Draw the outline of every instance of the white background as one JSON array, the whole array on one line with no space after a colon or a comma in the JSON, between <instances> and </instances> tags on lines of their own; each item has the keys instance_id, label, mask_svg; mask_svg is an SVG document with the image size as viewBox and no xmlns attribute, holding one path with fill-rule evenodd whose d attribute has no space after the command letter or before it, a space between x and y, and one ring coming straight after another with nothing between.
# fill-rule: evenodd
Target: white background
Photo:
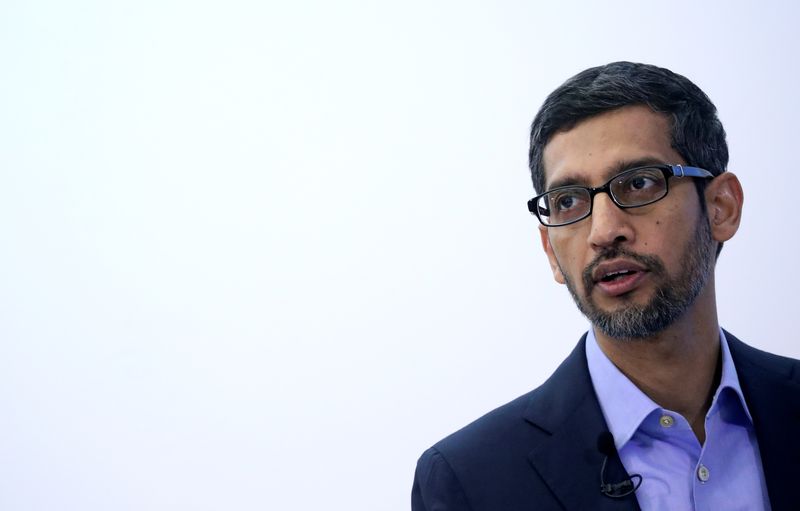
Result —
<instances>
[{"instance_id":1,"label":"white background","mask_svg":"<svg viewBox=\"0 0 800 511\"><path fill-rule=\"evenodd\" d=\"M583 68L623 59L658 64L690 77L714 99L729 135L732 171L738 173L746 191L745 217L738 236L727 244L717 267L720 322L753 346L800 358L795 328L798 242L798 8L787 2L651 2L289 1L279 2L146 0L137 2L4 0L0 4L0 508L4 510L407 510L415 460L423 449L456 428L543 382L587 328L564 289L554 283L525 202L533 194L526 168L528 126L547 93Z\"/></svg>"}]
</instances>

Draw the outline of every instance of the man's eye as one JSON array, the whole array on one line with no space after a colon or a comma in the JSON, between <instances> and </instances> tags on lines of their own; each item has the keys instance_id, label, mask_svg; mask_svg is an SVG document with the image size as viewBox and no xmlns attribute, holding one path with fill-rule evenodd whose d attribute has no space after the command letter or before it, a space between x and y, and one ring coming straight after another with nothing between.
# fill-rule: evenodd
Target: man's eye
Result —
<instances>
[{"instance_id":1,"label":"man's eye","mask_svg":"<svg viewBox=\"0 0 800 511\"><path fill-rule=\"evenodd\" d=\"M660 184L663 180L662 176L649 171L643 171L628 176L620 181L621 191L626 192L631 192L646 191L654 187L660 186Z\"/></svg>"},{"instance_id":2,"label":"man's eye","mask_svg":"<svg viewBox=\"0 0 800 511\"><path fill-rule=\"evenodd\" d=\"M635 190L641 190L649 187L655 184L654 180L648 176L638 175L631 178L628 183L629 188Z\"/></svg>"},{"instance_id":3,"label":"man's eye","mask_svg":"<svg viewBox=\"0 0 800 511\"><path fill-rule=\"evenodd\" d=\"M557 209L562 210L566 210L572 207L575 201L574 197L570 196L563 196L558 199L557 204Z\"/></svg>"},{"instance_id":4,"label":"man's eye","mask_svg":"<svg viewBox=\"0 0 800 511\"><path fill-rule=\"evenodd\" d=\"M577 207L580 201L579 195L567 192L568 193L561 193L553 197L551 201L553 205L553 209L558 212L565 212Z\"/></svg>"}]
</instances>

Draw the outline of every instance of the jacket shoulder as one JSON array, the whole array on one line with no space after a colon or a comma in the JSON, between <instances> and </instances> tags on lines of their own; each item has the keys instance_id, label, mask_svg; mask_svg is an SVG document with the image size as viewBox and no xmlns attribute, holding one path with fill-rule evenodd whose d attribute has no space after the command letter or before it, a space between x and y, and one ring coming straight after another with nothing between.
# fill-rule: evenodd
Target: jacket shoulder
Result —
<instances>
[{"instance_id":1,"label":"jacket shoulder","mask_svg":"<svg viewBox=\"0 0 800 511\"><path fill-rule=\"evenodd\" d=\"M519 442L529 443L543 435L548 435L587 397L594 398L594 392L586 361L584 336L570 354L547 380L537 388L493 410L438 442L434 447L446 455L453 452L464 450L480 452L486 450L502 452L509 444L517 448Z\"/></svg>"},{"instance_id":2,"label":"jacket shoulder","mask_svg":"<svg viewBox=\"0 0 800 511\"><path fill-rule=\"evenodd\" d=\"M501 448L502 444L508 443L516 435L515 430L531 428L524 420L525 412L542 388L539 387L491 411L437 442L433 447L440 452L449 454L461 451L470 451Z\"/></svg>"},{"instance_id":3,"label":"jacket shoulder","mask_svg":"<svg viewBox=\"0 0 800 511\"><path fill-rule=\"evenodd\" d=\"M531 457L543 447L561 423L583 404L587 398L593 399L594 395L585 359L585 345L582 339L571 354L541 386L493 410L441 440L425 451L418 461L412 493L412 509L417 510L480 510L512 508L557 509L559 505L543 480L539 477L531 464Z\"/></svg>"},{"instance_id":4,"label":"jacket shoulder","mask_svg":"<svg viewBox=\"0 0 800 511\"><path fill-rule=\"evenodd\" d=\"M800 360L767 352L751 346L740 340L729 332L725 331L725 336L727 340L731 354L737 367L743 366L760 371L783 376L791 380L795 383L800 384Z\"/></svg>"},{"instance_id":5,"label":"jacket shoulder","mask_svg":"<svg viewBox=\"0 0 800 511\"><path fill-rule=\"evenodd\" d=\"M545 433L525 422L523 415L531 399L540 389L536 389L490 412L441 440L425 451L418 460L412 491L412 510L417 511L449 510L468 511L492 509L500 502L519 504L519 499L541 498L543 491L535 479L529 475L531 471L526 458L531 446L536 446Z\"/></svg>"}]
</instances>

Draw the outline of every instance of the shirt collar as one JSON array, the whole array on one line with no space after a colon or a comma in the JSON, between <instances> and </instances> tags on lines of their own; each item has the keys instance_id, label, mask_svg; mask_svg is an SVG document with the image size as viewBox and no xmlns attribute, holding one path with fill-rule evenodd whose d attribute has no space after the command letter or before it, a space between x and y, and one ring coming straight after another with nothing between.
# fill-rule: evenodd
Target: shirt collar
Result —
<instances>
[{"instance_id":1,"label":"shirt collar","mask_svg":"<svg viewBox=\"0 0 800 511\"><path fill-rule=\"evenodd\" d=\"M615 441L615 445L618 451L629 441L645 419L653 412L661 410L660 406L647 396L616 367L601 350L591 327L586 338L586 355L590 376L607 425ZM722 407L735 407L736 402L752 425L752 417L746 405L724 332L720 328L720 339L722 366L720 383L715 393L709 413L714 413ZM720 396L725 389L730 389L739 399L720 401ZM738 415L729 411L726 415Z\"/></svg>"},{"instance_id":2,"label":"shirt collar","mask_svg":"<svg viewBox=\"0 0 800 511\"><path fill-rule=\"evenodd\" d=\"M722 360L722 371L720 384L715 394L711 409L713 411L718 404L720 396L723 390L730 389L734 392L738 402L746 417L748 422L752 425L753 420L746 403L740 384L737 373L724 332L720 329L721 350Z\"/></svg>"}]
</instances>

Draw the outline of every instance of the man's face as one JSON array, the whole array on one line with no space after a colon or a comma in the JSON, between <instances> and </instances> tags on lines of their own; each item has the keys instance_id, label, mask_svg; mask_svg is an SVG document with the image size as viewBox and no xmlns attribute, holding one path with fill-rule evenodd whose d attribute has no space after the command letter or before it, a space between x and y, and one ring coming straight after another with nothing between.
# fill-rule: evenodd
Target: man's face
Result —
<instances>
[{"instance_id":1,"label":"man's face","mask_svg":"<svg viewBox=\"0 0 800 511\"><path fill-rule=\"evenodd\" d=\"M541 228L542 241L557 281L566 284L580 310L605 334L614 338L644 338L661 331L683 315L703 289L713 267L714 251L708 220L701 213L701 206L692 179L671 178L667 197L658 202L644 207L624 210L617 207L606 194L595 195L592 216L574 224L553 228ZM556 134L546 146L543 155L547 189L569 184L597 187L624 169L651 163L685 163L671 145L668 118L643 106L631 106L612 111L587 119L568 131Z\"/></svg>"}]
</instances>

